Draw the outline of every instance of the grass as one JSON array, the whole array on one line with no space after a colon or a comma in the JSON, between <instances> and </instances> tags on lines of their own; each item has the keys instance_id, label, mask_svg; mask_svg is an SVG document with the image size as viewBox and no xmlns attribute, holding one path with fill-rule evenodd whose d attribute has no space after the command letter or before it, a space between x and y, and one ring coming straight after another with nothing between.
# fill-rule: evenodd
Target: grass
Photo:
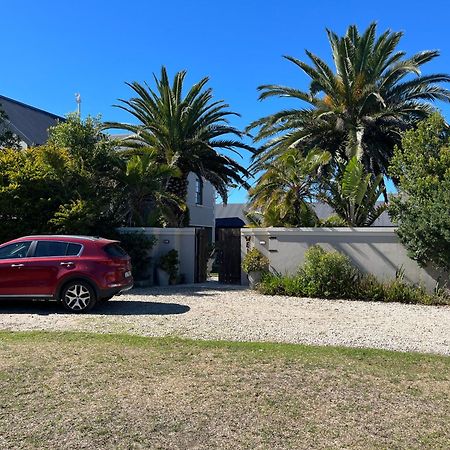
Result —
<instances>
[{"instance_id":1,"label":"grass","mask_svg":"<svg viewBox=\"0 0 450 450\"><path fill-rule=\"evenodd\" d=\"M124 335L100 335L76 333L23 333L1 332L0 337L0 449L127 449L246 448L250 449L349 448L447 448L450 441L450 358L421 354L280 344L238 343L183 340L171 338L146 338Z\"/></svg>"}]
</instances>

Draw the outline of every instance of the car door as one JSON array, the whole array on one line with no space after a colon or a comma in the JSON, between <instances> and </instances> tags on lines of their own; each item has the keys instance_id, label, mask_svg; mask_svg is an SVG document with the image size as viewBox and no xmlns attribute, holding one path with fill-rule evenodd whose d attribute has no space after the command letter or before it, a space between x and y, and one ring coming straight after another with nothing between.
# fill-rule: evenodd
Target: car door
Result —
<instances>
[{"instance_id":1,"label":"car door","mask_svg":"<svg viewBox=\"0 0 450 450\"><path fill-rule=\"evenodd\" d=\"M46 295L53 296L59 279L63 274L76 268L77 264L77 256L80 252L82 248L82 244L75 244L63 241L47 240L38 240L35 247L32 257L32 269L33 273L32 277L34 285L33 288L35 294L43 296Z\"/></svg>"},{"instance_id":2,"label":"car door","mask_svg":"<svg viewBox=\"0 0 450 450\"><path fill-rule=\"evenodd\" d=\"M33 241L22 241L4 245L0 247L0 297L11 297L30 296L33 294L30 281L30 271L31 263L30 252Z\"/></svg>"}]
</instances>

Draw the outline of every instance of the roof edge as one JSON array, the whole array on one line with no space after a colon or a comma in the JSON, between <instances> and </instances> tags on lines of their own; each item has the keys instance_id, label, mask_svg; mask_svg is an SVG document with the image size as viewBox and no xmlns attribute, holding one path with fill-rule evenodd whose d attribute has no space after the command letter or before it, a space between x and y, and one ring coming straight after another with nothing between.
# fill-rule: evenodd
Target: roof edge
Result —
<instances>
[{"instance_id":1,"label":"roof edge","mask_svg":"<svg viewBox=\"0 0 450 450\"><path fill-rule=\"evenodd\" d=\"M33 106L19 101L2 95L0 93L0 105L1 103L1 99L3 99L21 106L30 109L47 115L53 118L54 119L59 119L66 122L66 118L49 112L47 111Z\"/></svg>"}]
</instances>

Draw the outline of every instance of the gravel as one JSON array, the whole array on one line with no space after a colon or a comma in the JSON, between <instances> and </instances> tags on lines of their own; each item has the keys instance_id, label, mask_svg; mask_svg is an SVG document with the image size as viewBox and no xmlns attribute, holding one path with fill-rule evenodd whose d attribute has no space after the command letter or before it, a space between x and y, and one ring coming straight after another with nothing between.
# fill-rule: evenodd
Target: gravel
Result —
<instances>
[{"instance_id":1,"label":"gravel","mask_svg":"<svg viewBox=\"0 0 450 450\"><path fill-rule=\"evenodd\" d=\"M0 330L32 330L77 331L112 333L129 333L147 336L176 336L203 339L245 341L263 341L374 348L431 353L450 355L450 307L444 307L354 301L293 298L278 296L264 296L242 287L230 287L210 283L202 285L162 288L137 289L97 307L92 313L80 315L66 314L59 304L39 302L5 301L0 302Z\"/></svg>"}]
</instances>

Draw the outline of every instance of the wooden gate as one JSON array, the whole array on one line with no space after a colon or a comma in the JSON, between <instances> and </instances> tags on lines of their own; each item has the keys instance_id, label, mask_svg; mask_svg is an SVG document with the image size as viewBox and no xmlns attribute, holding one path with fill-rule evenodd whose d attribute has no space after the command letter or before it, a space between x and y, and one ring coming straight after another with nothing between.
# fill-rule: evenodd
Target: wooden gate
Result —
<instances>
[{"instance_id":1,"label":"wooden gate","mask_svg":"<svg viewBox=\"0 0 450 450\"><path fill-rule=\"evenodd\" d=\"M202 283L207 281L207 265L209 257L210 239L208 231L209 230L197 228L195 235L196 240L195 241L196 254L195 261L196 266L195 269L195 279L194 277L196 283Z\"/></svg>"},{"instance_id":2,"label":"wooden gate","mask_svg":"<svg viewBox=\"0 0 450 450\"><path fill-rule=\"evenodd\" d=\"M241 243L240 228L220 228L216 230L216 239L217 259L219 274L219 282L227 284L241 284Z\"/></svg>"}]
</instances>

